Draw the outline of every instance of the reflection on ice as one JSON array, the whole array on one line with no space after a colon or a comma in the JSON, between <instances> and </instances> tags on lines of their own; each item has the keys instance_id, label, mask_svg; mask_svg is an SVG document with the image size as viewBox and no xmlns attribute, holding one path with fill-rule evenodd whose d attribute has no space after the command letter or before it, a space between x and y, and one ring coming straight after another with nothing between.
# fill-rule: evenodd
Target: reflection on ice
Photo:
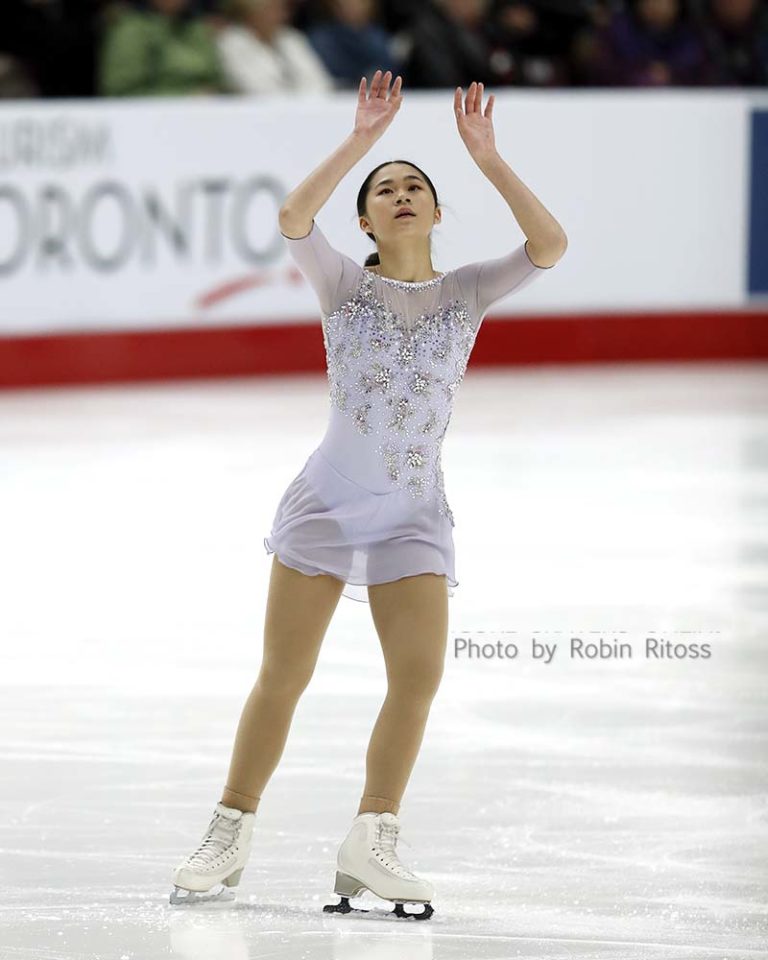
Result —
<instances>
[{"instance_id":1,"label":"reflection on ice","mask_svg":"<svg viewBox=\"0 0 768 960\"><path fill-rule=\"evenodd\" d=\"M454 657L450 641L445 673L401 812L410 866L435 885L434 917L424 922L329 916L338 848L358 807L368 738L385 690L384 665L367 605L340 601L311 683L298 707L284 756L258 811L252 853L233 903L177 908L168 904L173 868L196 845L222 788L240 710L258 671L268 565L261 545L279 494L325 428L327 382L322 378L42 392L0 396L0 855L6 880L0 912L1 960L158 960L162 958L306 960L486 960L515 957L543 960L751 960L768 957L767 709L768 521L766 439L768 383L764 368L745 365L468 374L444 448L443 466L454 515L459 587L451 603L450 637L484 638L514 631L522 651L516 659ZM565 642L573 632L661 636L712 641L710 660L569 659ZM531 636L564 641L547 664L529 656Z\"/></svg>"}]
</instances>

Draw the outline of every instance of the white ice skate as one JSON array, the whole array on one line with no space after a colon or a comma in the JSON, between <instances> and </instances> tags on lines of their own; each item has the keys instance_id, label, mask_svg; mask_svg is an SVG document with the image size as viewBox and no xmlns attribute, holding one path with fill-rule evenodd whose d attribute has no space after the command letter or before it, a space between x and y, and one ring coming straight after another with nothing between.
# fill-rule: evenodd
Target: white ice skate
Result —
<instances>
[{"instance_id":1,"label":"white ice skate","mask_svg":"<svg viewBox=\"0 0 768 960\"><path fill-rule=\"evenodd\" d=\"M433 913L433 908L429 902L434 894L430 883L417 877L401 863L395 849L400 829L399 817L389 812L377 813L369 812L356 816L349 833L338 851L334 892L341 898L340 903L323 906L324 911L330 913L371 913L372 911L350 906L349 899L358 896L366 890L383 899L393 901L396 907L384 915L427 920ZM403 903L424 903L424 909L416 914L404 910Z\"/></svg>"},{"instance_id":2,"label":"white ice skate","mask_svg":"<svg viewBox=\"0 0 768 960\"><path fill-rule=\"evenodd\" d=\"M175 886L170 896L170 903L174 905L215 901L230 901L235 899L234 891L229 889L237 886L250 853L251 839L255 814L226 806L218 802L208 828L198 849L176 868L173 878Z\"/></svg>"}]
</instances>

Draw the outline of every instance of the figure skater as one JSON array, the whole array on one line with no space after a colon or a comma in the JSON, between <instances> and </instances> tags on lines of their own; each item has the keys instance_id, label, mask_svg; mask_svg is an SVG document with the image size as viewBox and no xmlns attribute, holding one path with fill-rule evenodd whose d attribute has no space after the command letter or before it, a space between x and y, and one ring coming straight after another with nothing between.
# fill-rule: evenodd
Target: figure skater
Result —
<instances>
[{"instance_id":1,"label":"figure skater","mask_svg":"<svg viewBox=\"0 0 768 960\"><path fill-rule=\"evenodd\" d=\"M331 246L314 218L345 175L384 133L402 105L402 77L378 70L369 89L361 78L353 133L286 198L278 222L290 253L318 295L330 388L330 418L326 435L282 495L265 548L273 556L265 621L262 666L239 722L226 785L200 847L175 870L171 903L232 896L249 856L255 810L282 754L297 702L312 677L324 635L341 595L368 602L386 663L387 693L367 747L365 788L350 830L338 852L335 891L343 900L325 909L349 911L349 899L366 890L394 903L397 916L430 916L433 886L407 869L396 855L400 803L420 748L430 707L441 680L447 643L448 601L455 586L452 514L444 490L440 453L455 397L484 313L497 299L521 289L560 260L568 246L565 231L497 153L492 120L494 95L482 110L483 84L454 90L454 108L458 132L475 163L505 199L527 240L506 255L438 273L431 264L430 237L442 215L435 187L426 173L409 160L380 163L364 180L357 199L359 226L378 247L363 267ZM425 904L420 914L404 914L403 903Z\"/></svg>"}]
</instances>

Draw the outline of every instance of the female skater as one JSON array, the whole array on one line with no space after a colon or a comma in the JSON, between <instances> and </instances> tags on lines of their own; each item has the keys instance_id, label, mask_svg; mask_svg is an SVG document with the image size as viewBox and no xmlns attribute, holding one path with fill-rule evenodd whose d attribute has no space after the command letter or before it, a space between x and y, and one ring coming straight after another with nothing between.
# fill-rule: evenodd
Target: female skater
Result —
<instances>
[{"instance_id":1,"label":"female skater","mask_svg":"<svg viewBox=\"0 0 768 960\"><path fill-rule=\"evenodd\" d=\"M430 177L408 160L383 163L368 174L358 196L359 227L376 243L377 251L362 267L330 245L314 218L341 180L383 134L401 106L401 78L377 70L368 93L365 77L360 82L354 130L343 143L286 198L278 218L288 249L319 297L332 407L326 435L281 497L266 548L273 557L266 612L262 666L240 719L226 785L200 847L175 870L172 903L198 900L202 891L232 897L223 887L236 887L249 856L254 817L261 795L280 759L297 702L311 679L324 635L341 595L368 601L384 654L388 688L366 752L366 782L355 819L338 852L335 891L343 899L337 908L349 910L348 899L366 890L395 903L399 917L404 902L426 904L420 918L431 915L432 886L406 869L397 857L398 809L420 747L430 707L442 675L447 640L448 599L457 583L454 576L453 517L444 492L440 455L455 392L461 382L482 317L490 305L556 264L568 245L563 229L497 153L492 122L493 94L482 111L483 84L471 83L463 105L461 87L454 92L457 129L473 160L506 200L528 240L504 256L441 273L432 268L429 236L442 215Z\"/></svg>"}]
</instances>

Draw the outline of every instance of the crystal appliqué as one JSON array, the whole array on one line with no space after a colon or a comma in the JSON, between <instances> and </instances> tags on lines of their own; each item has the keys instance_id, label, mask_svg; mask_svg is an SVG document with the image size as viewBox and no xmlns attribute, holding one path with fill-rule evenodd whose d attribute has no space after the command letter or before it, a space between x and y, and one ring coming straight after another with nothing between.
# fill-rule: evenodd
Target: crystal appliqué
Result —
<instances>
[{"instance_id":1,"label":"crystal appliqu\u00e9","mask_svg":"<svg viewBox=\"0 0 768 960\"><path fill-rule=\"evenodd\" d=\"M450 421L454 394L462 380L476 334L465 300L455 299L423 313L410 323L391 309L378 297L373 274L365 270L355 293L326 318L323 331L327 360L331 402L349 417L362 435L379 437L376 452L381 457L385 473L394 488L406 490L414 499L423 500L432 495L441 514L456 525L445 495L440 456L442 441ZM387 284L406 290L439 287L445 274L431 280L411 283L379 277Z\"/></svg>"}]
</instances>

